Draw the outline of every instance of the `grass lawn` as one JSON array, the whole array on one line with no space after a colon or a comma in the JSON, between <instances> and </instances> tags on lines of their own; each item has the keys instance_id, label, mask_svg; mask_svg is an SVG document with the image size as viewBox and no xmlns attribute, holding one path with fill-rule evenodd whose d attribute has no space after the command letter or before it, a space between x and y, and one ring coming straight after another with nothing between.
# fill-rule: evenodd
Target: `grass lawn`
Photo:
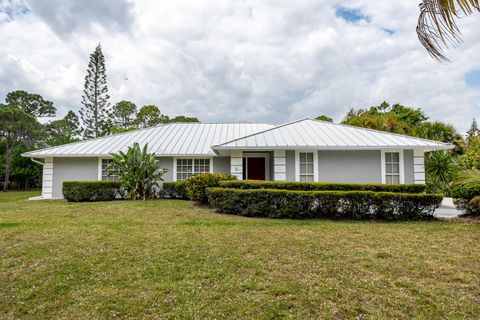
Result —
<instances>
[{"instance_id":1,"label":"grass lawn","mask_svg":"<svg viewBox=\"0 0 480 320\"><path fill-rule=\"evenodd\" d=\"M30 192L0 193L0 319L35 319L58 318L68 319L119 318L242 318L259 319L282 318L344 318L375 319L400 318L449 319L478 318L480 311L480 224L455 222L437 222L392 223L316 221L278 221L221 215L184 201L164 200L141 202L114 202L73 204L62 201L25 201L27 197L38 194Z\"/></svg>"}]
</instances>

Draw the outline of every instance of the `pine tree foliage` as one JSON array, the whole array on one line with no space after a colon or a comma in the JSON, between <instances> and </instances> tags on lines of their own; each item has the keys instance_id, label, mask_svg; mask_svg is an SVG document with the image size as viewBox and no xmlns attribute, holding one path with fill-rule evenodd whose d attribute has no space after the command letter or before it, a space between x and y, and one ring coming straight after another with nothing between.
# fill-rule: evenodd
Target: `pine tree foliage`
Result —
<instances>
[{"instance_id":1,"label":"pine tree foliage","mask_svg":"<svg viewBox=\"0 0 480 320\"><path fill-rule=\"evenodd\" d=\"M90 60L88 65L87 74L85 77L84 92L82 99L82 107L79 113L82 120L82 131L84 138L96 138L108 134L110 125L110 108L107 82L106 75L105 58L102 52L101 44L99 44L90 56Z\"/></svg>"}]
</instances>

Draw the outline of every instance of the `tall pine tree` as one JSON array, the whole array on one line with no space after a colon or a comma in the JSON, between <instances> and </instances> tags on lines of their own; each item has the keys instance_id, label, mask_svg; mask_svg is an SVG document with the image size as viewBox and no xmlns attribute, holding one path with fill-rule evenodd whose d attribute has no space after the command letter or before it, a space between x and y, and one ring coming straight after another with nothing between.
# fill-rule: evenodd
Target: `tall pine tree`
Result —
<instances>
[{"instance_id":1,"label":"tall pine tree","mask_svg":"<svg viewBox=\"0 0 480 320\"><path fill-rule=\"evenodd\" d=\"M108 101L109 98L106 77L105 58L102 52L101 44L99 44L90 56L84 87L84 94L82 97L82 107L79 112L82 120L82 131L84 138L94 138L99 137L108 133L110 125L110 105Z\"/></svg>"}]
</instances>

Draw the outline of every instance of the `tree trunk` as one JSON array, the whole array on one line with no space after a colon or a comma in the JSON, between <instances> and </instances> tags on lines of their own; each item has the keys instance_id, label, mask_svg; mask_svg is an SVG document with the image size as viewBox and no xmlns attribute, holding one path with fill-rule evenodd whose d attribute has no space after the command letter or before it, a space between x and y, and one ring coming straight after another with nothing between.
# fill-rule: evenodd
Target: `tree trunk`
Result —
<instances>
[{"instance_id":1,"label":"tree trunk","mask_svg":"<svg viewBox=\"0 0 480 320\"><path fill-rule=\"evenodd\" d=\"M11 166L12 155L12 151L7 145L6 149L5 160L6 160L5 171L5 177L4 182L3 191L7 191L9 183L10 174Z\"/></svg>"}]
</instances>

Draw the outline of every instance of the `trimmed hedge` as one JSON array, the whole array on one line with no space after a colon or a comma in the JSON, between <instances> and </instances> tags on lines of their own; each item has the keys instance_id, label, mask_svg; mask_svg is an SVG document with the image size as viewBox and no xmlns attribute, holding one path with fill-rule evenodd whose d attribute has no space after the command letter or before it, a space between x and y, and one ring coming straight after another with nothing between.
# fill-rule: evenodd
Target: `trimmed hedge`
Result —
<instances>
[{"instance_id":1,"label":"trimmed hedge","mask_svg":"<svg viewBox=\"0 0 480 320\"><path fill-rule=\"evenodd\" d=\"M394 185L378 184L362 184L340 183L310 182L295 182L273 181L239 180L235 181L228 181L220 182L220 187L224 188L247 189L273 189L286 190L309 191L363 191L386 192L409 193L424 193L426 189L426 186L422 184L398 184Z\"/></svg>"},{"instance_id":2,"label":"trimmed hedge","mask_svg":"<svg viewBox=\"0 0 480 320\"><path fill-rule=\"evenodd\" d=\"M208 188L207 193L209 204L221 212L252 217L260 217L298 219L326 218L343 219L418 220L432 218L435 209L439 207L442 200L442 195L395 193L364 191L301 191L260 189L246 190L223 188Z\"/></svg>"},{"instance_id":3,"label":"trimmed hedge","mask_svg":"<svg viewBox=\"0 0 480 320\"><path fill-rule=\"evenodd\" d=\"M461 186L457 186L451 189L451 194L454 199L454 203L458 209L463 211L465 214L475 216L480 216L480 187L469 188Z\"/></svg>"},{"instance_id":4,"label":"trimmed hedge","mask_svg":"<svg viewBox=\"0 0 480 320\"><path fill-rule=\"evenodd\" d=\"M160 191L160 197L165 198L178 199L187 200L189 199L187 195L186 188L186 181L178 181L176 182L164 182Z\"/></svg>"},{"instance_id":5,"label":"trimmed hedge","mask_svg":"<svg viewBox=\"0 0 480 320\"><path fill-rule=\"evenodd\" d=\"M206 188L213 187L218 187L221 181L231 180L235 180L237 178L231 174L217 173L204 173L202 174L194 175L186 180L186 191L188 198L193 201L205 204L209 202L206 195Z\"/></svg>"},{"instance_id":6,"label":"trimmed hedge","mask_svg":"<svg viewBox=\"0 0 480 320\"><path fill-rule=\"evenodd\" d=\"M122 197L121 183L117 181L64 181L62 191L66 200L70 202L82 202L105 201L112 201Z\"/></svg>"}]
</instances>

